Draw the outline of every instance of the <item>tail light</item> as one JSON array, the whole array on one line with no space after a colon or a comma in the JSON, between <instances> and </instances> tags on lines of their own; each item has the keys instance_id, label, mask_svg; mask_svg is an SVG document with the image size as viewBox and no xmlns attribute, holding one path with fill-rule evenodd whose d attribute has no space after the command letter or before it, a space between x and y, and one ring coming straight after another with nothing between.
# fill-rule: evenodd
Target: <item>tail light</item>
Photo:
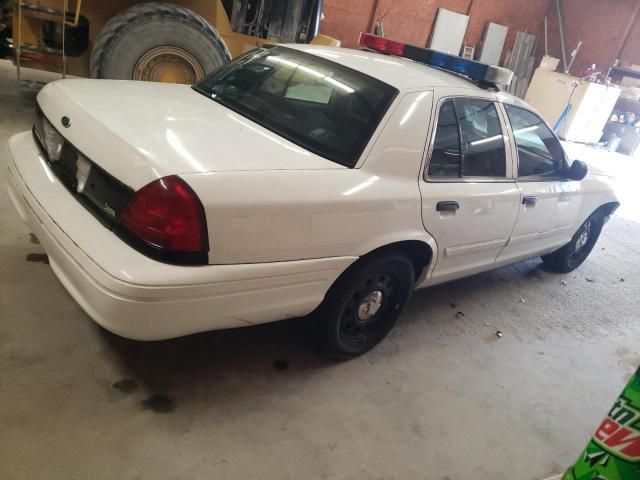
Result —
<instances>
[{"instance_id":1,"label":"tail light","mask_svg":"<svg viewBox=\"0 0 640 480\"><path fill-rule=\"evenodd\" d=\"M118 224L118 233L134 247L153 258L170 263L185 264L206 264L208 260L208 238L205 214L201 202L191 188L177 176L167 176L151 182L136 192L120 216Z\"/></svg>"}]
</instances>

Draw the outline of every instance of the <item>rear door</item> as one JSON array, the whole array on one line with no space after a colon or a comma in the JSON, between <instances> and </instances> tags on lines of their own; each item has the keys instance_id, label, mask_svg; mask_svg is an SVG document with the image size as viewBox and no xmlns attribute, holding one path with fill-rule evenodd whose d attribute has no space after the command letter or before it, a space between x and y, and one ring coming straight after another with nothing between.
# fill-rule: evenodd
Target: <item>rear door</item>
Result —
<instances>
[{"instance_id":1,"label":"rear door","mask_svg":"<svg viewBox=\"0 0 640 480\"><path fill-rule=\"evenodd\" d=\"M581 198L579 182L567 180L565 174L567 162L564 152L559 141L542 119L531 111L515 106L504 104L504 110L511 127L513 145L517 156L517 182L522 198L519 215L509 243L497 260L508 262L532 257L549 251L568 242L574 233L572 229L580 208Z\"/></svg>"},{"instance_id":2,"label":"rear door","mask_svg":"<svg viewBox=\"0 0 640 480\"><path fill-rule=\"evenodd\" d=\"M438 247L437 261L431 277L432 282L445 281L491 268L497 256L507 243L513 229L518 213L520 194L513 177L511 155L506 134L506 122L492 98L448 97L440 100L435 107L436 120L423 177L420 183L423 222L426 229L434 238Z\"/></svg>"}]
</instances>

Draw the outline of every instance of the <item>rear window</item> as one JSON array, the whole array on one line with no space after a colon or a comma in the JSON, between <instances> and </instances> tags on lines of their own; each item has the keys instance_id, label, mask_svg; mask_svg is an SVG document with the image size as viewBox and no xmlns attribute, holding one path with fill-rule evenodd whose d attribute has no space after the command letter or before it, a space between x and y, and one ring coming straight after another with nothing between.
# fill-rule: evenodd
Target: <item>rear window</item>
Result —
<instances>
[{"instance_id":1,"label":"rear window","mask_svg":"<svg viewBox=\"0 0 640 480\"><path fill-rule=\"evenodd\" d=\"M194 86L197 91L306 149L335 162L351 167L355 165L372 135L397 93L396 89L376 79L316 56L283 47L257 49L218 69Z\"/></svg>"}]
</instances>

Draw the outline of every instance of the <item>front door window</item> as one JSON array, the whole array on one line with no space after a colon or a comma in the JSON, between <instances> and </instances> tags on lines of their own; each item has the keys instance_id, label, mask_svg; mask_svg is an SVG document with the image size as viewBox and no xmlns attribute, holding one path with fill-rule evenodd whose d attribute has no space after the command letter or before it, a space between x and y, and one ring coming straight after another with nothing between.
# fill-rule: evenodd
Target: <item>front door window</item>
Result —
<instances>
[{"instance_id":1,"label":"front door window","mask_svg":"<svg viewBox=\"0 0 640 480\"><path fill-rule=\"evenodd\" d=\"M511 105L504 105L511 124L518 152L518 178L522 180L555 179L562 178L565 167L565 156L562 148L557 138L539 117L531 112Z\"/></svg>"}]
</instances>

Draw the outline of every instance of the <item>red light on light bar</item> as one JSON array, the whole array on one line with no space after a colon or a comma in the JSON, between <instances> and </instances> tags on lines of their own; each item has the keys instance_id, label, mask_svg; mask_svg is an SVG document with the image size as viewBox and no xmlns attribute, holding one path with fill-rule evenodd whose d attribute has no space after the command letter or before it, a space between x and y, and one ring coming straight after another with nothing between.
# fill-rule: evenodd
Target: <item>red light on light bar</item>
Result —
<instances>
[{"instance_id":1,"label":"red light on light bar","mask_svg":"<svg viewBox=\"0 0 640 480\"><path fill-rule=\"evenodd\" d=\"M385 53L403 57L406 44L363 32L360 35L359 42L359 46L371 49L381 53Z\"/></svg>"}]
</instances>

